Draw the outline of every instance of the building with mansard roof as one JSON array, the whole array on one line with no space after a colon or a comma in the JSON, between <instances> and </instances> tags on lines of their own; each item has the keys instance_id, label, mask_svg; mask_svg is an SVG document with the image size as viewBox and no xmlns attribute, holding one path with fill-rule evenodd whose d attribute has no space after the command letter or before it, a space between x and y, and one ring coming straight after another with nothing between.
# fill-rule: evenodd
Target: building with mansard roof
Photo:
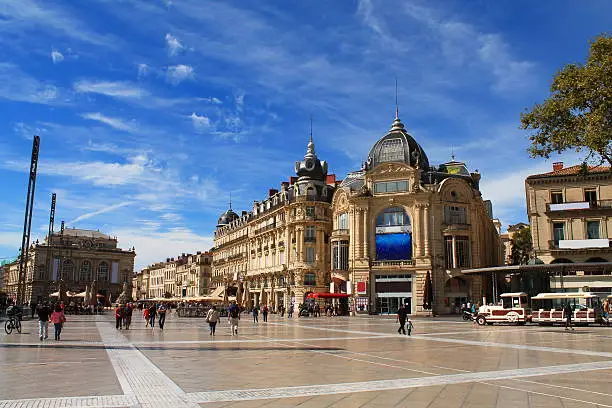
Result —
<instances>
[{"instance_id":1,"label":"building with mansard roof","mask_svg":"<svg viewBox=\"0 0 612 408\"><path fill-rule=\"evenodd\" d=\"M295 176L288 181L281 183L280 190L270 189L266 198L260 201L254 201L252 209L239 215L230 208L219 217L214 240L211 295L215 296L221 293L237 297L238 302L247 307L255 305L267 305L273 310L303 303L309 292L328 292L330 285L330 265L329 236L331 232L331 202L336 185L335 176L329 175L327 163L319 159L311 136L304 159L295 163Z\"/></svg>"},{"instance_id":2,"label":"building with mansard roof","mask_svg":"<svg viewBox=\"0 0 612 408\"><path fill-rule=\"evenodd\" d=\"M466 164L455 160L432 167L424 150L406 130L397 115L390 130L375 143L361 169L348 174L335 192L332 202L333 226L331 237L331 280L334 290L351 294L351 308L357 312L395 313L400 304L407 304L411 313L451 313L457 311L461 303L482 301L487 277L463 275L462 269L499 265L502 261L502 246L492 214L491 202L484 200L479 189L481 175L477 172L470 172ZM427 290L428 275L431 289Z\"/></svg>"},{"instance_id":3,"label":"building with mansard roof","mask_svg":"<svg viewBox=\"0 0 612 408\"><path fill-rule=\"evenodd\" d=\"M110 300L115 299L122 291L124 282L131 281L134 269L135 250L121 250L117 245L117 238L94 230L62 228L60 232L54 232L41 243L35 242L29 251L28 260L26 264L26 302L47 300L51 294L59 289L59 281L64 280L67 291L78 293L85 292L86 286L95 281L99 299ZM4 287L9 297L16 298L18 288L19 260L5 266Z\"/></svg>"}]
</instances>

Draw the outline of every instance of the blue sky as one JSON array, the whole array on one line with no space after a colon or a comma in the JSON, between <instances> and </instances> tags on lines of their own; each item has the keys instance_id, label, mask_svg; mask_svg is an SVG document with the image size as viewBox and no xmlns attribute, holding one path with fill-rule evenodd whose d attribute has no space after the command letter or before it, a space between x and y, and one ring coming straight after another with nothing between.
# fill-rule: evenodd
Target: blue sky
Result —
<instances>
[{"instance_id":1,"label":"blue sky","mask_svg":"<svg viewBox=\"0 0 612 408\"><path fill-rule=\"evenodd\" d=\"M183 252L210 249L217 216L226 209L231 190L235 210L246 210L293 173L293 162L304 156L308 137L310 114L314 119L314 135L318 156L330 162L330 170L341 178L365 159L372 144L388 130L394 115L395 76L399 84L400 117L434 164L449 160L452 151L473 170L481 171L483 195L493 201L495 215L506 225L526 220L523 181L527 175L548 170L553 162L528 158L526 133L518 129L520 112L546 97L552 74L566 63L585 61L589 40L612 27L612 1L396 1L392 0L318 1L91 0L85 1L1 0L0 11L0 258L15 255L20 244L32 134L42 136L32 236L42 239L47 228L51 192L58 194L56 221L65 220L70 227L97 229L118 237L121 247L137 247L137 267ZM564 155L560 160L575 162L577 155Z\"/></svg>"}]
</instances>

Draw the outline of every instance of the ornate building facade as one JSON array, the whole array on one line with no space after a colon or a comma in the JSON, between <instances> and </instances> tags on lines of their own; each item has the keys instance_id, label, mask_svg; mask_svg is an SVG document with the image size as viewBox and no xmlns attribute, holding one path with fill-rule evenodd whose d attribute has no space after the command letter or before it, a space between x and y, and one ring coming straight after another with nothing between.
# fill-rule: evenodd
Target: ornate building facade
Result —
<instances>
[{"instance_id":1,"label":"ornate building facade","mask_svg":"<svg viewBox=\"0 0 612 408\"><path fill-rule=\"evenodd\" d=\"M211 279L212 253L199 251L195 254L183 254L176 258L167 258L165 262L158 262L143 269L132 278L133 299L145 299L169 297L174 298L187 298L207 295Z\"/></svg>"},{"instance_id":2,"label":"ornate building facade","mask_svg":"<svg viewBox=\"0 0 612 408\"><path fill-rule=\"evenodd\" d=\"M397 115L390 131L374 144L362 169L348 174L336 191L332 203L333 215L331 280L353 297L353 310L360 312L395 313L401 303L409 304L410 313L430 313L424 309L427 275L431 276L431 307L434 313L450 313L467 300L478 301L482 299L484 277L478 276L472 277L461 274L464 268L492 266L502 263L502 246L492 215L491 203L483 200L479 190L480 174L476 172L470 173L465 164L454 160L436 167L431 166L423 149L405 129Z\"/></svg>"},{"instance_id":3,"label":"ornate building facade","mask_svg":"<svg viewBox=\"0 0 612 408\"><path fill-rule=\"evenodd\" d=\"M327 163L317 157L314 143L311 137L303 160L295 163L296 176L281 184L280 190L271 189L266 199L254 202L252 210L236 214L231 208L220 216L215 233L213 255L213 285L238 298L246 306L265 304L275 310L279 307L303 302L309 292L329 292L330 276L329 236L331 232L331 210L330 205L336 185L335 175L328 175Z\"/></svg>"},{"instance_id":4,"label":"ornate building facade","mask_svg":"<svg viewBox=\"0 0 612 408\"><path fill-rule=\"evenodd\" d=\"M67 291L78 292L83 292L92 281L96 281L97 293L107 300L118 296L122 290L123 283L131 279L133 274L135 253L134 249L130 250L124 250L117 247L117 239L97 231L77 229L63 229L59 232L54 233L41 244L37 242L31 247L26 268L26 294L25 298L27 302L47 299L51 293L58 290L58 284L60 280L65 281ZM5 290L9 297L17 297L19 262L17 261L5 266Z\"/></svg>"}]
</instances>

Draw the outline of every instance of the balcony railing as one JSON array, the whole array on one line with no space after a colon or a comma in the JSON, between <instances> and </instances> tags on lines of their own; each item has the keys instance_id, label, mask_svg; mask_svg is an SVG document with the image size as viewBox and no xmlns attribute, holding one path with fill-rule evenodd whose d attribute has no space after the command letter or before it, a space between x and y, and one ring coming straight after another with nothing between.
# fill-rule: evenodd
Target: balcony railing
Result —
<instances>
[{"instance_id":1,"label":"balcony railing","mask_svg":"<svg viewBox=\"0 0 612 408\"><path fill-rule=\"evenodd\" d=\"M547 204L546 207L547 212L564 211L594 210L601 209L612 209L612 200L600 200L596 201L591 201L569 202L553 204Z\"/></svg>"},{"instance_id":2,"label":"balcony railing","mask_svg":"<svg viewBox=\"0 0 612 408\"><path fill-rule=\"evenodd\" d=\"M254 234L259 234L273 229L277 226L276 222L271 224L270 224L255 230Z\"/></svg>"},{"instance_id":3,"label":"balcony railing","mask_svg":"<svg viewBox=\"0 0 612 408\"><path fill-rule=\"evenodd\" d=\"M448 223L443 225L445 231L458 231L469 230L471 226L470 224L466 223Z\"/></svg>"},{"instance_id":4,"label":"balcony railing","mask_svg":"<svg viewBox=\"0 0 612 408\"><path fill-rule=\"evenodd\" d=\"M376 261L372 261L372 266L375 267L397 267L414 266L416 261L412 260L399 260L395 261L389 260L380 260Z\"/></svg>"}]
</instances>

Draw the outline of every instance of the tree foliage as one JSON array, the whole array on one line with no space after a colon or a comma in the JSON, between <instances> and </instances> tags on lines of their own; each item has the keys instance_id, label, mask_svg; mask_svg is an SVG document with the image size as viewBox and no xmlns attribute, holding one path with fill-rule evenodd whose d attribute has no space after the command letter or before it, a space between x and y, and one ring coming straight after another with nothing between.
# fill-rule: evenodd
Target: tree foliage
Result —
<instances>
[{"instance_id":1,"label":"tree foliage","mask_svg":"<svg viewBox=\"0 0 612 408\"><path fill-rule=\"evenodd\" d=\"M515 232L510 242L511 244L511 255L512 265L523 265L528 263L533 248L532 243L532 238L531 234L530 227L526 227Z\"/></svg>"},{"instance_id":2,"label":"tree foliage","mask_svg":"<svg viewBox=\"0 0 612 408\"><path fill-rule=\"evenodd\" d=\"M602 35L591 41L588 59L585 64L568 64L553 77L549 98L540 104L536 104L532 109L521 114L522 129L533 131L530 136L531 146L528 150L531 156L548 158L551 153L571 150L587 152L583 162L597 161L601 164L607 161L612 166L612 36Z\"/></svg>"}]
</instances>

